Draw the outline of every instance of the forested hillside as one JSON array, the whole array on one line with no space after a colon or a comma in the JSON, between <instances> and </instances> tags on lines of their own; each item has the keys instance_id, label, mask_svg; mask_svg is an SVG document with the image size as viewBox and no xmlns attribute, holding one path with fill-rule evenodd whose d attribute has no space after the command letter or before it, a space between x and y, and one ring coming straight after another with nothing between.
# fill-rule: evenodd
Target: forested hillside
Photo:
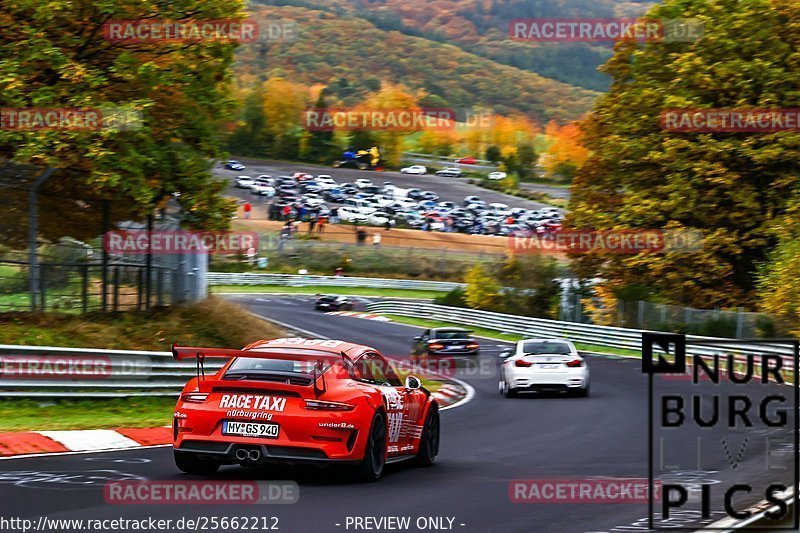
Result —
<instances>
[{"instance_id":1,"label":"forested hillside","mask_svg":"<svg viewBox=\"0 0 800 533\"><path fill-rule=\"evenodd\" d=\"M241 47L237 54L237 76L242 88L278 75L308 85L322 84L328 86L327 95L346 105L357 103L368 93L377 89L382 80L400 83L408 88L429 95L423 102L428 105L455 107L488 107L500 114L523 113L543 124L552 119L563 123L583 115L590 107L597 93L556 81L522 69L507 66L466 51L455 45L379 28L367 19L336 14L336 6L340 5L340 13L349 13L347 4L325 3L326 10L289 6L283 7L252 5L251 12L257 20L291 19L299 24L299 38L290 42L262 43Z\"/></svg>"},{"instance_id":2,"label":"forested hillside","mask_svg":"<svg viewBox=\"0 0 800 533\"><path fill-rule=\"evenodd\" d=\"M327 0L321 3L310 0L256 0L252 4L291 5L326 11L339 17L354 17L369 21L381 29L398 31L436 41L448 42L464 50L500 63L537 73L543 76L587 89L603 91L608 87L609 78L596 69L612 55L610 44L562 43L520 43L509 40L507 28L510 21L519 18L594 18L635 17L643 15L654 2L650 1L583 0L438 0L431 2L424 0Z\"/></svg>"}]
</instances>

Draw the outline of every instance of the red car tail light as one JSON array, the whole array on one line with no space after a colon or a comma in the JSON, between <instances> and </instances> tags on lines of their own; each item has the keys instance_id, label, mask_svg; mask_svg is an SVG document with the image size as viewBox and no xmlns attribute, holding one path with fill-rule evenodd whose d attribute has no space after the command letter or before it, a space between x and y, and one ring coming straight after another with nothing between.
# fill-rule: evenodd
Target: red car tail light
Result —
<instances>
[{"instance_id":1,"label":"red car tail light","mask_svg":"<svg viewBox=\"0 0 800 533\"><path fill-rule=\"evenodd\" d=\"M465 346L469 349L477 349L479 348L479 344L477 343L469 343Z\"/></svg>"},{"instance_id":2,"label":"red car tail light","mask_svg":"<svg viewBox=\"0 0 800 533\"><path fill-rule=\"evenodd\" d=\"M431 349L435 350L439 350L444 348L444 345L440 343L431 343L427 346Z\"/></svg>"},{"instance_id":3,"label":"red car tail light","mask_svg":"<svg viewBox=\"0 0 800 533\"><path fill-rule=\"evenodd\" d=\"M318 410L341 411L348 411L352 410L356 407L349 404L338 402L315 400L307 400L305 400L305 409Z\"/></svg>"},{"instance_id":4,"label":"red car tail light","mask_svg":"<svg viewBox=\"0 0 800 533\"><path fill-rule=\"evenodd\" d=\"M199 393L193 392L195 393L186 393L182 394L180 398L182 402L197 403L204 403L207 399L209 395L208 393Z\"/></svg>"},{"instance_id":5,"label":"red car tail light","mask_svg":"<svg viewBox=\"0 0 800 533\"><path fill-rule=\"evenodd\" d=\"M520 360L515 361L515 366L518 367L531 367L534 363L520 359Z\"/></svg>"},{"instance_id":6,"label":"red car tail light","mask_svg":"<svg viewBox=\"0 0 800 533\"><path fill-rule=\"evenodd\" d=\"M579 359L575 359L575 360L568 361L566 364L567 367L573 367L571 368L582 367L583 365L583 361Z\"/></svg>"}]
</instances>

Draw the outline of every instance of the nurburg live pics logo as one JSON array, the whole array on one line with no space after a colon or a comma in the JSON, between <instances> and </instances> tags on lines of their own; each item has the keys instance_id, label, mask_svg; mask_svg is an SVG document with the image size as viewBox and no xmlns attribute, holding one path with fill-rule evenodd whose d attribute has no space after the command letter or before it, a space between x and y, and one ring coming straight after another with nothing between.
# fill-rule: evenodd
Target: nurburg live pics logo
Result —
<instances>
[{"instance_id":1,"label":"nurburg live pics logo","mask_svg":"<svg viewBox=\"0 0 800 533\"><path fill-rule=\"evenodd\" d=\"M662 482L660 511L655 510L652 495L648 502L648 528L658 530L696 530L697 528L679 528L670 522L670 510L673 514L687 511L691 502L701 506L696 510L705 520L720 512L713 507L723 506L727 517L709 530L730 530L735 523L738 529L768 531L797 530L800 526L798 490L798 469L800 450L798 432L798 357L800 342L794 339L720 340L690 339L692 353L687 354L687 337L681 334L642 332L642 370L648 377L648 462L650 495L657 478L654 459L659 461L659 471L669 476L682 466L667 465L696 454L697 469L721 479L707 479L692 485ZM666 388L658 395L653 394L656 375ZM792 355L775 351L781 348L791 348ZM732 434L719 438L719 431L725 429ZM737 445L725 437L738 437ZM791 467L786 466L788 456L792 457ZM655 521L666 525L654 528ZM673 385L685 383L685 389Z\"/></svg>"}]
</instances>

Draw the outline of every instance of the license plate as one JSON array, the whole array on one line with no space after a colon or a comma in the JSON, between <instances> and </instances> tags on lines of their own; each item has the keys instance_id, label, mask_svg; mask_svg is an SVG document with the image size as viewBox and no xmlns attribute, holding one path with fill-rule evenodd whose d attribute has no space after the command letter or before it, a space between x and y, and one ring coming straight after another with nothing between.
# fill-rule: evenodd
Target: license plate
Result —
<instances>
[{"instance_id":1,"label":"license plate","mask_svg":"<svg viewBox=\"0 0 800 533\"><path fill-rule=\"evenodd\" d=\"M230 435L250 437L277 438L279 434L279 424L273 423L259 423L247 422L223 421L222 432L223 435Z\"/></svg>"},{"instance_id":2,"label":"license plate","mask_svg":"<svg viewBox=\"0 0 800 533\"><path fill-rule=\"evenodd\" d=\"M466 347L462 345L451 345L446 348L455 350L458 349L463 349Z\"/></svg>"},{"instance_id":3,"label":"license plate","mask_svg":"<svg viewBox=\"0 0 800 533\"><path fill-rule=\"evenodd\" d=\"M545 369L555 369L560 367L560 364L540 364L540 368Z\"/></svg>"}]
</instances>

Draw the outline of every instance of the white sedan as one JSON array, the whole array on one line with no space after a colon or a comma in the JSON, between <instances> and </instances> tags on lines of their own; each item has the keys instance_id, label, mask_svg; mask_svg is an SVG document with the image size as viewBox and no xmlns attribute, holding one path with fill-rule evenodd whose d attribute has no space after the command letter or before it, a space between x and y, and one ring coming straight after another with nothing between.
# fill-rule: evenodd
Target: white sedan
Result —
<instances>
[{"instance_id":1,"label":"white sedan","mask_svg":"<svg viewBox=\"0 0 800 533\"><path fill-rule=\"evenodd\" d=\"M362 189L374 185L372 181L368 179L364 178L359 178L354 181L354 184L360 189Z\"/></svg>"},{"instance_id":2,"label":"white sedan","mask_svg":"<svg viewBox=\"0 0 800 533\"><path fill-rule=\"evenodd\" d=\"M365 224L368 220L368 216L359 211L357 208L349 206L343 206L338 208L338 215L339 219L345 222L349 222Z\"/></svg>"},{"instance_id":3,"label":"white sedan","mask_svg":"<svg viewBox=\"0 0 800 533\"><path fill-rule=\"evenodd\" d=\"M275 196L276 192L275 188L265 182L255 182L250 189L253 194L261 195L269 197Z\"/></svg>"},{"instance_id":4,"label":"white sedan","mask_svg":"<svg viewBox=\"0 0 800 533\"><path fill-rule=\"evenodd\" d=\"M315 181L323 190L329 190L337 188L338 186L337 182L329 175L318 175Z\"/></svg>"},{"instance_id":5,"label":"white sedan","mask_svg":"<svg viewBox=\"0 0 800 533\"><path fill-rule=\"evenodd\" d=\"M235 179L237 189L238 188L250 189L255 183L255 180L249 176L238 176Z\"/></svg>"},{"instance_id":6,"label":"white sedan","mask_svg":"<svg viewBox=\"0 0 800 533\"><path fill-rule=\"evenodd\" d=\"M518 342L513 350L500 355L505 358L501 366L499 387L502 394L507 397L514 397L520 392L569 392L581 397L588 397L590 388L590 374L585 360L578 353L572 342L560 339L526 339Z\"/></svg>"},{"instance_id":7,"label":"white sedan","mask_svg":"<svg viewBox=\"0 0 800 533\"><path fill-rule=\"evenodd\" d=\"M368 219L367 223L373 225L380 226L384 226L388 221L393 227L395 223L393 218L389 214L384 212L377 211L368 215Z\"/></svg>"},{"instance_id":8,"label":"white sedan","mask_svg":"<svg viewBox=\"0 0 800 533\"><path fill-rule=\"evenodd\" d=\"M427 167L420 165L411 165L413 166L401 168L401 173L408 174L415 174L422 175L427 173Z\"/></svg>"},{"instance_id":9,"label":"white sedan","mask_svg":"<svg viewBox=\"0 0 800 533\"><path fill-rule=\"evenodd\" d=\"M495 171L488 174L488 176L487 176L489 180L501 180L506 178L507 174L504 172Z\"/></svg>"}]
</instances>

